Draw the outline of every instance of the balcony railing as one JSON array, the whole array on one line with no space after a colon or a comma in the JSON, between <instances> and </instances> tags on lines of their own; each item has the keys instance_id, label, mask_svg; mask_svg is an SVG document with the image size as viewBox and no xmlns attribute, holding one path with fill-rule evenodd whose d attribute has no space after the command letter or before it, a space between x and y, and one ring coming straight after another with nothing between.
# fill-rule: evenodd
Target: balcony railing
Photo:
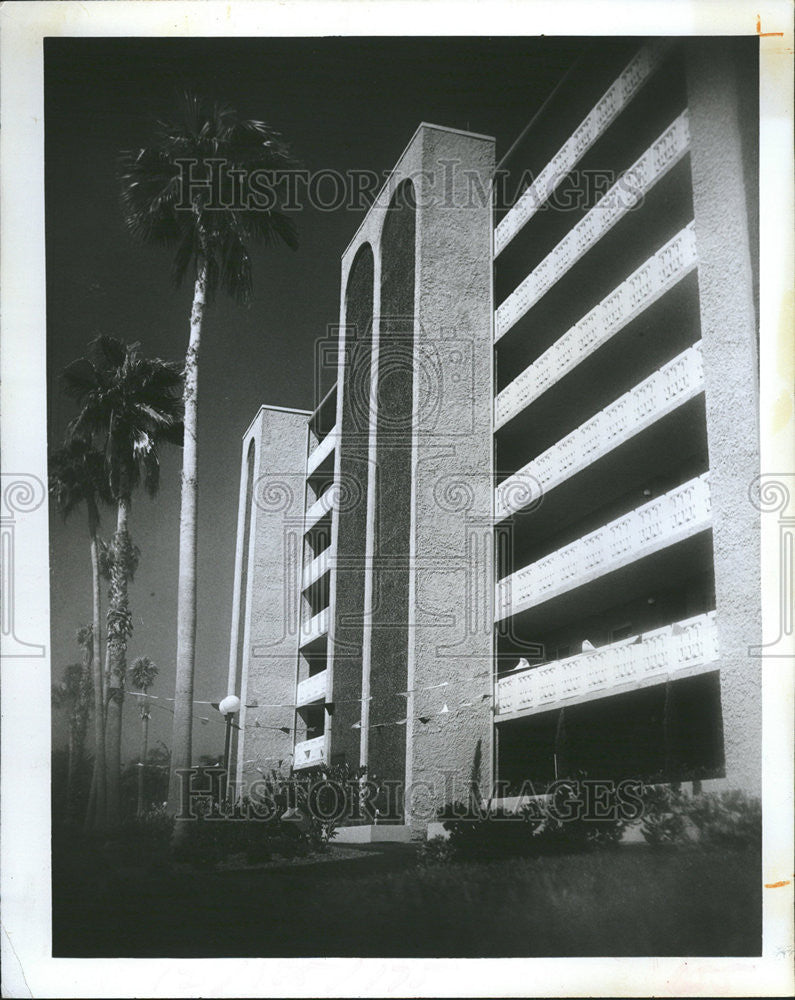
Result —
<instances>
[{"instance_id":1,"label":"balcony railing","mask_svg":"<svg viewBox=\"0 0 795 1000\"><path fill-rule=\"evenodd\" d=\"M304 591L322 577L332 566L333 560L331 556L331 547L328 547L321 552L310 562L303 567L302 588Z\"/></svg>"},{"instance_id":2,"label":"balcony railing","mask_svg":"<svg viewBox=\"0 0 795 1000\"><path fill-rule=\"evenodd\" d=\"M711 509L708 472L678 487L537 561L500 580L496 587L495 620L500 621L544 602L631 562L685 539L711 526Z\"/></svg>"},{"instance_id":3,"label":"balcony railing","mask_svg":"<svg viewBox=\"0 0 795 1000\"><path fill-rule=\"evenodd\" d=\"M645 45L633 58L566 142L550 161L495 229L494 253L496 257L554 192L563 179L616 118L658 66L665 51L665 45L659 41Z\"/></svg>"},{"instance_id":4,"label":"balcony railing","mask_svg":"<svg viewBox=\"0 0 795 1000\"><path fill-rule=\"evenodd\" d=\"M530 714L563 704L582 702L626 689L632 690L709 670L719 656L717 625L715 611L623 640L616 643L500 678L496 686L496 715L501 716L517 713Z\"/></svg>"},{"instance_id":5,"label":"balcony railing","mask_svg":"<svg viewBox=\"0 0 795 1000\"><path fill-rule=\"evenodd\" d=\"M327 671L323 670L318 673L311 676L298 683L297 688L297 703L299 706L308 704L312 702L325 699L327 683Z\"/></svg>"},{"instance_id":6,"label":"balcony railing","mask_svg":"<svg viewBox=\"0 0 795 1000\"><path fill-rule=\"evenodd\" d=\"M309 531L312 527L334 508L335 503L336 489L333 483L306 511L304 528L305 532Z\"/></svg>"},{"instance_id":7,"label":"balcony railing","mask_svg":"<svg viewBox=\"0 0 795 1000\"><path fill-rule=\"evenodd\" d=\"M499 521L533 502L696 395L703 390L703 370L701 346L698 342L548 449L498 486L495 490L495 519Z\"/></svg>"},{"instance_id":8,"label":"balcony railing","mask_svg":"<svg viewBox=\"0 0 795 1000\"><path fill-rule=\"evenodd\" d=\"M335 426L314 449L309 455L307 459L307 476L311 475L333 451L336 446L338 435L338 428Z\"/></svg>"},{"instance_id":9,"label":"balcony railing","mask_svg":"<svg viewBox=\"0 0 795 1000\"><path fill-rule=\"evenodd\" d=\"M325 736L321 736L313 739L297 742L294 749L293 764L294 769L299 769L314 766L325 761Z\"/></svg>"},{"instance_id":10,"label":"balcony railing","mask_svg":"<svg viewBox=\"0 0 795 1000\"><path fill-rule=\"evenodd\" d=\"M688 111L684 110L635 163L622 176L595 205L500 305L495 314L494 339L499 340L587 251L629 211L638 205L655 184L679 161L689 148L690 140Z\"/></svg>"},{"instance_id":11,"label":"balcony railing","mask_svg":"<svg viewBox=\"0 0 795 1000\"><path fill-rule=\"evenodd\" d=\"M495 403L495 425L498 429L513 418L681 280L697 265L697 254L694 229L692 222L618 286L526 369L497 396Z\"/></svg>"},{"instance_id":12,"label":"balcony railing","mask_svg":"<svg viewBox=\"0 0 795 1000\"><path fill-rule=\"evenodd\" d=\"M329 609L325 608L319 612L307 621L303 621L301 625L301 647L308 645L320 638L328 632L329 624Z\"/></svg>"}]
</instances>

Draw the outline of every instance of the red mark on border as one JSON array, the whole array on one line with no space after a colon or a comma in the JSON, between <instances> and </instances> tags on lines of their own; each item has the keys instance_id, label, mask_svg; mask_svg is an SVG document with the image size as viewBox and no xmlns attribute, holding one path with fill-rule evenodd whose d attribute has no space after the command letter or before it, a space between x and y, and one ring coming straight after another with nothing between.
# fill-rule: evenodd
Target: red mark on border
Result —
<instances>
[{"instance_id":1,"label":"red mark on border","mask_svg":"<svg viewBox=\"0 0 795 1000\"><path fill-rule=\"evenodd\" d=\"M757 34L761 37L783 37L784 33L783 31L777 32L761 32L761 16L757 14L756 28Z\"/></svg>"},{"instance_id":2,"label":"red mark on border","mask_svg":"<svg viewBox=\"0 0 795 1000\"><path fill-rule=\"evenodd\" d=\"M790 884L790 880L782 880L777 882L769 883L765 883L765 888L775 888L782 887L786 886Z\"/></svg>"}]
</instances>

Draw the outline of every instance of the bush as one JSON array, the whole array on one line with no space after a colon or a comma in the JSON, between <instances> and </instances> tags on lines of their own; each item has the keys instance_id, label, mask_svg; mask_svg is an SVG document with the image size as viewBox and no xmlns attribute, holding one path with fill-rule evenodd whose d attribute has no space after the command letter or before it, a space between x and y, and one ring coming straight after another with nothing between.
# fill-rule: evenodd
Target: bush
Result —
<instances>
[{"instance_id":1,"label":"bush","mask_svg":"<svg viewBox=\"0 0 795 1000\"><path fill-rule=\"evenodd\" d=\"M220 862L235 855L244 855L249 864L261 863L275 856L290 858L309 855L313 849L311 836L301 825L282 821L281 817L287 807L283 801L277 803L277 809L267 818L257 818L251 802L245 799L231 807L214 802L206 804L203 809L197 811L197 819L187 825L183 838L175 848L174 859L203 869L212 868Z\"/></svg>"},{"instance_id":2,"label":"bush","mask_svg":"<svg viewBox=\"0 0 795 1000\"><path fill-rule=\"evenodd\" d=\"M207 798L194 804L197 820L189 825L175 853L175 859L208 869L234 854L244 854L249 864L259 863L275 856L290 858L324 852L336 832L335 804L341 787L344 798L344 815L352 815L359 807L359 782L365 770L342 766L310 768L288 778L274 771L259 784L255 801L245 797L233 806ZM333 790L328 786L332 783L338 787Z\"/></svg>"},{"instance_id":3,"label":"bush","mask_svg":"<svg viewBox=\"0 0 795 1000\"><path fill-rule=\"evenodd\" d=\"M647 842L657 847L671 846L676 847L695 842L705 846L719 846L739 848L758 848L761 844L761 801L740 791L709 792L691 796L671 787L647 786L643 791L644 812L641 831Z\"/></svg>"},{"instance_id":4,"label":"bush","mask_svg":"<svg viewBox=\"0 0 795 1000\"><path fill-rule=\"evenodd\" d=\"M581 810L573 807L577 797L573 787L561 784L553 794L537 799L514 812L501 808L480 808L476 803L450 802L439 809L437 814L450 834L449 851L440 853L440 859L492 859L514 856L532 856L583 851L614 845L620 840L628 822L616 814L616 818L595 820L580 815Z\"/></svg>"},{"instance_id":5,"label":"bush","mask_svg":"<svg viewBox=\"0 0 795 1000\"><path fill-rule=\"evenodd\" d=\"M419 845L416 856L419 864L426 866L444 865L454 860L455 852L448 838L441 836L434 836Z\"/></svg>"},{"instance_id":6,"label":"bush","mask_svg":"<svg viewBox=\"0 0 795 1000\"><path fill-rule=\"evenodd\" d=\"M170 855L172 834L174 827L174 817L167 813L165 805L152 808L138 817L131 817L125 820L121 827L119 837L124 846L124 852L129 860L139 863L145 861L153 863L166 864Z\"/></svg>"}]
</instances>

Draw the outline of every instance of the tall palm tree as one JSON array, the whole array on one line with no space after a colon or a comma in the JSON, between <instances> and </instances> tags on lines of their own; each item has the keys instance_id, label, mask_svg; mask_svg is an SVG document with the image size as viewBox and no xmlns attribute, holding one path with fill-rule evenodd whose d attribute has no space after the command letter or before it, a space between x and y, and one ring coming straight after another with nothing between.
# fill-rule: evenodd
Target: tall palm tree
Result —
<instances>
[{"instance_id":1,"label":"tall palm tree","mask_svg":"<svg viewBox=\"0 0 795 1000\"><path fill-rule=\"evenodd\" d=\"M140 707L140 714L142 726L142 738L137 780L137 815L141 816L143 812L144 774L148 750L148 725L150 717L150 708L149 701L146 697L148 690L153 684L159 673L159 668L147 655L136 658L132 665L131 678L134 687L142 692L144 697Z\"/></svg>"},{"instance_id":2,"label":"tall palm tree","mask_svg":"<svg viewBox=\"0 0 795 1000\"><path fill-rule=\"evenodd\" d=\"M90 635L84 646L84 662L65 666L60 684L52 686L52 701L55 708L67 708L69 712L68 737L68 765L66 791L66 818L70 822L74 819L75 807L75 777L83 757L88 718L91 702L91 681L90 668L87 661L91 648ZM78 631L78 642L82 637Z\"/></svg>"},{"instance_id":3,"label":"tall palm tree","mask_svg":"<svg viewBox=\"0 0 795 1000\"><path fill-rule=\"evenodd\" d=\"M240 302L249 302L253 290L250 246L282 242L294 250L298 243L292 222L276 208L261 208L235 193L234 177L247 181L255 171L262 191L263 172L291 168L295 163L278 133L260 121L242 119L232 108L187 94L179 120L159 123L150 146L122 154L120 174L123 212L130 233L141 241L174 247L173 278L178 285L188 275L194 284L184 383L185 441L183 456L178 595L177 664L169 803L172 810L178 811L180 794L176 770L190 767L192 747L192 707L195 658L198 460L197 448L198 364L205 307L219 287ZM221 198L211 197L209 181L214 175L220 178Z\"/></svg>"},{"instance_id":4,"label":"tall palm tree","mask_svg":"<svg viewBox=\"0 0 795 1000\"><path fill-rule=\"evenodd\" d=\"M81 503L85 503L87 512L92 580L91 661L93 668L94 716L94 761L92 781L92 795L86 820L87 829L101 830L105 821L104 684L102 664L100 615L101 609L98 530L101 504L110 504L112 499L104 471L103 456L84 440L73 438L51 454L49 462L49 491L64 521Z\"/></svg>"},{"instance_id":5,"label":"tall palm tree","mask_svg":"<svg viewBox=\"0 0 795 1000\"><path fill-rule=\"evenodd\" d=\"M110 828L120 823L120 765L122 709L126 668L126 646L133 625L128 602L128 583L134 552L128 528L133 491L142 484L151 497L159 490L159 449L163 442L182 444L182 370L178 364L144 356L138 344L129 345L109 336L100 336L91 342L87 355L70 364L62 374L66 390L81 407L68 429L69 436L93 441L103 455L105 478L117 509L116 529L110 544L110 605L107 615L107 676L105 744L106 754L106 816Z\"/></svg>"}]
</instances>

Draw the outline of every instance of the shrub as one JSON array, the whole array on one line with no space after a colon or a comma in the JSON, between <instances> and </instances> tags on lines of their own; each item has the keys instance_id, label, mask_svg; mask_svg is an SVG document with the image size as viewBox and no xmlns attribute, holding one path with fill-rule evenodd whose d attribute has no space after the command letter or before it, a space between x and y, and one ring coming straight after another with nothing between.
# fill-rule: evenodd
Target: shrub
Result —
<instances>
[{"instance_id":1,"label":"shrub","mask_svg":"<svg viewBox=\"0 0 795 1000\"><path fill-rule=\"evenodd\" d=\"M119 838L122 842L125 855L129 860L138 863L146 861L156 864L166 864L170 855L170 846L174 825L174 817L168 814L164 804L152 808L138 817L131 817L125 820L121 826Z\"/></svg>"},{"instance_id":2,"label":"shrub","mask_svg":"<svg viewBox=\"0 0 795 1000\"><path fill-rule=\"evenodd\" d=\"M475 803L449 802L439 809L437 814L450 834L450 850L443 858L470 859L497 859L510 856L531 856L582 851L614 845L619 841L628 823L621 817L597 820L580 815L581 809L574 808L577 797L576 785L559 784L553 794L538 798L517 811L510 811L502 807L482 808Z\"/></svg>"},{"instance_id":3,"label":"shrub","mask_svg":"<svg viewBox=\"0 0 795 1000\"><path fill-rule=\"evenodd\" d=\"M690 796L670 786L648 786L643 789L644 813L640 830L646 841L656 847L684 845L695 841L703 846L758 847L761 843L761 801L740 791L708 792Z\"/></svg>"},{"instance_id":4,"label":"shrub","mask_svg":"<svg viewBox=\"0 0 795 1000\"><path fill-rule=\"evenodd\" d=\"M687 805L687 815L697 830L701 843L733 847L757 847L761 845L762 822L761 801L757 798L751 797L740 791L726 791L721 793L703 793L692 798Z\"/></svg>"},{"instance_id":5,"label":"shrub","mask_svg":"<svg viewBox=\"0 0 795 1000\"><path fill-rule=\"evenodd\" d=\"M441 836L434 836L419 845L417 852L417 860L420 865L427 866L443 865L455 860L455 851L448 838Z\"/></svg>"},{"instance_id":6,"label":"shrub","mask_svg":"<svg viewBox=\"0 0 795 1000\"><path fill-rule=\"evenodd\" d=\"M686 802L683 793L671 785L650 785L643 788L641 794L643 802L643 815L641 825L641 833L647 843L654 847L660 848L680 845L690 840L686 818Z\"/></svg>"},{"instance_id":7,"label":"shrub","mask_svg":"<svg viewBox=\"0 0 795 1000\"><path fill-rule=\"evenodd\" d=\"M461 860L494 859L533 853L533 836L540 823L521 814L501 809L493 809L487 816L477 819L464 818L444 821L443 826L449 832L450 857Z\"/></svg>"}]
</instances>

